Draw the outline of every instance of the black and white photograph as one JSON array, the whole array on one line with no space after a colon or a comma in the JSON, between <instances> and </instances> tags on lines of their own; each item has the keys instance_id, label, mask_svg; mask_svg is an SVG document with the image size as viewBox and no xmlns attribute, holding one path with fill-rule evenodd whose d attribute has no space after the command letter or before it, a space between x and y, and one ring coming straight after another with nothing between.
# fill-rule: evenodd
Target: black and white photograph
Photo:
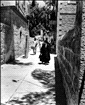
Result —
<instances>
[{"instance_id":1,"label":"black and white photograph","mask_svg":"<svg viewBox=\"0 0 85 105\"><path fill-rule=\"evenodd\" d=\"M0 69L1 85L1 105L85 105L85 0L1 0L0 5L0 48L1 46L0 55L0 61L1 71Z\"/></svg>"}]
</instances>

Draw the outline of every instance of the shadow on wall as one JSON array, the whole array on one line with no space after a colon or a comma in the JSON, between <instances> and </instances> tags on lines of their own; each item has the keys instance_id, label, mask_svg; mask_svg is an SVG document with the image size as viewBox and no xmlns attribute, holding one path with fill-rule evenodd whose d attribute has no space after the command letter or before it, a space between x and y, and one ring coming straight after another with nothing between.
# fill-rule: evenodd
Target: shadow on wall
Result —
<instances>
[{"instance_id":1,"label":"shadow on wall","mask_svg":"<svg viewBox=\"0 0 85 105\"><path fill-rule=\"evenodd\" d=\"M79 79L80 63L80 37L77 33L76 35L76 30L78 30L74 28L74 29L68 31L64 37L63 38L63 39L59 41L58 48L58 56L57 56L59 63L59 67L63 77L63 82L65 89L67 99L68 105L77 105L78 103L78 99L79 83Z\"/></svg>"},{"instance_id":2,"label":"shadow on wall","mask_svg":"<svg viewBox=\"0 0 85 105\"><path fill-rule=\"evenodd\" d=\"M8 63L15 61L15 53L14 50L15 52L14 43L14 37L13 30L12 26L6 26L5 24L5 55L6 53L5 58L5 62Z\"/></svg>"},{"instance_id":3,"label":"shadow on wall","mask_svg":"<svg viewBox=\"0 0 85 105\"><path fill-rule=\"evenodd\" d=\"M56 103L59 103L59 105L67 105L67 100L64 86L63 85L63 77L60 70L60 67L58 58L55 57L54 61L55 59L55 85L56 99Z\"/></svg>"},{"instance_id":4,"label":"shadow on wall","mask_svg":"<svg viewBox=\"0 0 85 105\"><path fill-rule=\"evenodd\" d=\"M14 51L14 40L13 29L11 23L11 10L7 7L0 7L1 11L1 21L0 22L2 26L2 30L3 29L1 33L1 47L2 45L1 49L1 53L2 51L1 56L2 56L1 61L2 64L8 62L12 61L16 58L13 57L15 56Z\"/></svg>"},{"instance_id":5,"label":"shadow on wall","mask_svg":"<svg viewBox=\"0 0 85 105\"><path fill-rule=\"evenodd\" d=\"M0 62L5 63L9 63L14 61L15 59L16 58L20 56L21 55L25 54L28 50L25 48L29 47L25 45L27 45L26 41L28 37L26 39L26 35L30 35L28 33L27 21L20 13L15 6L3 6L5 7L0 7L1 11L1 18L0 22L2 23L3 27L3 32L1 34L1 54L2 58L1 59L2 61ZM23 31L23 35L22 32L20 30L21 28Z\"/></svg>"}]
</instances>

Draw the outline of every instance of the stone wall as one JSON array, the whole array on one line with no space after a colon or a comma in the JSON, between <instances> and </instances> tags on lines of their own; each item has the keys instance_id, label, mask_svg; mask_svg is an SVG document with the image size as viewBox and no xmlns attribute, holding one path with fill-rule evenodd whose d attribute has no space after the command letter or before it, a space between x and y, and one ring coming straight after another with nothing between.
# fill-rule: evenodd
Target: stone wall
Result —
<instances>
[{"instance_id":1,"label":"stone wall","mask_svg":"<svg viewBox=\"0 0 85 105\"><path fill-rule=\"evenodd\" d=\"M75 18L76 12L76 2L70 3L69 3L66 1L58 3L58 11L57 24L57 38L58 40L62 38L66 33L67 32L74 27Z\"/></svg>"},{"instance_id":2,"label":"stone wall","mask_svg":"<svg viewBox=\"0 0 85 105\"><path fill-rule=\"evenodd\" d=\"M25 21L21 18L20 17L17 12L15 12L12 8L11 13L11 20L13 27L14 41L14 46L15 54L15 58L19 57L20 55L24 55L25 53L26 37L26 34L28 37L29 33L28 28L26 21Z\"/></svg>"},{"instance_id":3,"label":"stone wall","mask_svg":"<svg viewBox=\"0 0 85 105\"><path fill-rule=\"evenodd\" d=\"M80 74L79 78L80 76L79 81L79 87L81 87L82 79L83 75L85 71L85 1L83 0L83 4L82 9L83 9L82 16L82 30L81 43L81 51L80 60L81 58L80 65L81 63L80 68ZM85 79L84 81L84 86L83 89L84 87L83 92L81 99L82 97L80 104L81 105L85 105Z\"/></svg>"},{"instance_id":4,"label":"stone wall","mask_svg":"<svg viewBox=\"0 0 85 105\"><path fill-rule=\"evenodd\" d=\"M78 105L78 102L80 100L80 104L79 105L84 105L85 103L85 79L84 82L84 87L81 89L83 89L82 93L81 100L79 98L79 95L82 83L83 75L85 71L85 2L84 0L82 1L77 1L78 5L77 3L77 11L75 20L77 21L74 21L75 25L72 29L71 29L60 39L59 39L57 44L58 46L58 50L57 54L58 54L57 58L59 63L61 72L63 77L63 81L66 93L67 99L67 105Z\"/></svg>"},{"instance_id":5,"label":"stone wall","mask_svg":"<svg viewBox=\"0 0 85 105\"><path fill-rule=\"evenodd\" d=\"M11 14L9 7L8 9L6 8L0 8L1 9L0 13L1 11L1 21L0 21L2 29L1 32L0 36L1 34L1 47L2 45L1 49L1 53L2 51L1 56L2 56L1 63L3 63L7 61L7 60L11 58L14 59L13 52L12 52L14 47L13 46L13 34L12 30L13 32L11 25L10 12ZM10 49L11 47L11 51Z\"/></svg>"},{"instance_id":6,"label":"stone wall","mask_svg":"<svg viewBox=\"0 0 85 105\"><path fill-rule=\"evenodd\" d=\"M1 57L1 63L5 62L5 43L4 45L5 41L4 43L5 39L5 29L4 31L5 27L4 29L5 24L1 23L1 24L0 28L1 26L0 34L1 32L0 36L1 34L0 38L1 38L0 42L1 54L0 53Z\"/></svg>"},{"instance_id":7,"label":"stone wall","mask_svg":"<svg viewBox=\"0 0 85 105\"><path fill-rule=\"evenodd\" d=\"M29 51L33 50L30 48L33 46L34 42L34 38L30 37L29 38Z\"/></svg>"},{"instance_id":8,"label":"stone wall","mask_svg":"<svg viewBox=\"0 0 85 105\"><path fill-rule=\"evenodd\" d=\"M66 3L61 3L58 9L59 9L58 12L58 18L59 22L58 20L57 33L57 58L55 59L58 59L60 70L62 74L63 78L63 84L65 89L67 100L67 105L78 105L78 101L79 87L79 81L80 65L80 35L76 32L79 30L78 27L75 27L76 13L76 2L72 3L68 3L64 2Z\"/></svg>"},{"instance_id":9,"label":"stone wall","mask_svg":"<svg viewBox=\"0 0 85 105\"><path fill-rule=\"evenodd\" d=\"M3 63L7 62L11 60L13 60L18 57L22 55L25 55L25 49L26 51L25 47L28 42L26 44L26 36L29 36L28 25L26 20L25 19L19 12L16 8L17 7L13 7L14 6L10 7L1 7L1 20L0 24L1 22L3 26L4 26L2 31L1 32L1 47L2 45L1 50L2 54L1 52L2 59L1 63L2 62ZM4 46L6 47L3 47Z\"/></svg>"},{"instance_id":10,"label":"stone wall","mask_svg":"<svg viewBox=\"0 0 85 105\"><path fill-rule=\"evenodd\" d=\"M77 46L74 51L74 47L75 45L79 46L79 41L80 39L76 37L73 39L74 33L75 35L74 30L70 30L71 36L70 38L64 37L60 42L59 40L58 51L58 57L57 57L59 61L60 69L63 77L63 81L66 93L67 99L67 105L78 105L78 99L79 83L79 79L78 81L79 75L80 59L79 53L77 53L79 49ZM69 35L69 31L67 34Z\"/></svg>"}]
</instances>

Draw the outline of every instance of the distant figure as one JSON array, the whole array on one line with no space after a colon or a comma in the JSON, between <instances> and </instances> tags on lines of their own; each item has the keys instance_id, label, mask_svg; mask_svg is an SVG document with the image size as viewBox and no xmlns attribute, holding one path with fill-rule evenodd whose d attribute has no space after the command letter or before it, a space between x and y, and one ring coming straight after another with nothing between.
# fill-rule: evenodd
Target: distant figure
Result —
<instances>
[{"instance_id":1,"label":"distant figure","mask_svg":"<svg viewBox=\"0 0 85 105\"><path fill-rule=\"evenodd\" d=\"M41 49L43 42L42 38L41 40L39 40L38 44L39 42L39 51Z\"/></svg>"},{"instance_id":2,"label":"distant figure","mask_svg":"<svg viewBox=\"0 0 85 105\"><path fill-rule=\"evenodd\" d=\"M50 44L48 43L48 39L46 38L42 45L40 52L40 53L39 57L41 62L44 63L49 63L50 57Z\"/></svg>"},{"instance_id":3,"label":"distant figure","mask_svg":"<svg viewBox=\"0 0 85 105\"><path fill-rule=\"evenodd\" d=\"M38 39L34 38L34 44L33 49L33 53L36 54L37 45L38 43L37 44L37 40Z\"/></svg>"}]
</instances>

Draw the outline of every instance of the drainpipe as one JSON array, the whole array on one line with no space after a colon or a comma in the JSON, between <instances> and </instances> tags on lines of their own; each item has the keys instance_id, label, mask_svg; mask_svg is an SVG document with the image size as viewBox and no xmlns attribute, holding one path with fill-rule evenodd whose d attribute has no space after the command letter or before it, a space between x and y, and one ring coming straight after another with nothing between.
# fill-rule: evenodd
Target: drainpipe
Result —
<instances>
[{"instance_id":1,"label":"drainpipe","mask_svg":"<svg viewBox=\"0 0 85 105\"><path fill-rule=\"evenodd\" d=\"M55 1L56 7L56 52L55 50L56 54L58 51L58 47L57 34L57 22L58 10L58 0Z\"/></svg>"}]
</instances>

